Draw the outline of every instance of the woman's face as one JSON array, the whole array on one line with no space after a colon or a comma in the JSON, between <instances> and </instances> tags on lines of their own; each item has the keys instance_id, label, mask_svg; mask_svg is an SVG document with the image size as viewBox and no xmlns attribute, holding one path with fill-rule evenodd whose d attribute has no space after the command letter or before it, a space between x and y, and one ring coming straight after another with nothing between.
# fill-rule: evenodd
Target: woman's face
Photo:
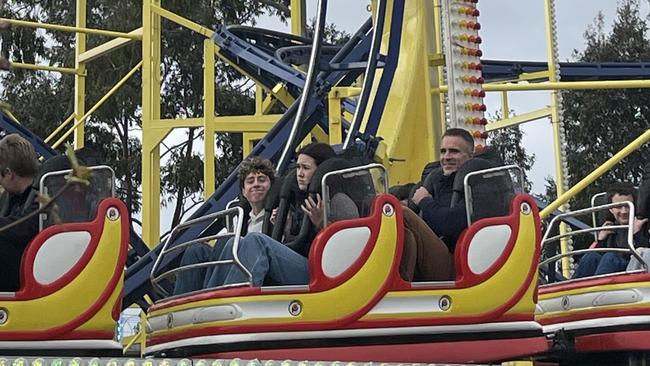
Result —
<instances>
[{"instance_id":1,"label":"woman's face","mask_svg":"<svg viewBox=\"0 0 650 366\"><path fill-rule=\"evenodd\" d=\"M309 156L304 154L299 154L297 161L297 181L300 191L306 191L310 183L317 166L315 159Z\"/></svg>"}]
</instances>

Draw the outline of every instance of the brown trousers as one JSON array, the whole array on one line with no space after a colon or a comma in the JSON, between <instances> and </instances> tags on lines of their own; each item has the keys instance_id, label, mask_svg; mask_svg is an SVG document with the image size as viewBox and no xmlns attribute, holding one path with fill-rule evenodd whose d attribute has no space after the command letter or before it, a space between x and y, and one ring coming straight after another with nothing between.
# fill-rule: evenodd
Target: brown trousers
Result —
<instances>
[{"instance_id":1,"label":"brown trousers","mask_svg":"<svg viewBox=\"0 0 650 366\"><path fill-rule=\"evenodd\" d=\"M402 257L400 265L400 275L404 280L409 282L420 281L440 281L453 280L454 276L454 258L444 243L417 214L408 208L403 206L404 226L404 243Z\"/></svg>"}]
</instances>

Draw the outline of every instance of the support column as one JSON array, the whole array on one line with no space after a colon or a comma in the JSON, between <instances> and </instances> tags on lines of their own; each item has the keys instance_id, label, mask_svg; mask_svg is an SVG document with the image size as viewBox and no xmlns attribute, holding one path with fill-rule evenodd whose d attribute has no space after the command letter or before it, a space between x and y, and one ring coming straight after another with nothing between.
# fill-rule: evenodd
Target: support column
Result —
<instances>
[{"instance_id":1,"label":"support column","mask_svg":"<svg viewBox=\"0 0 650 366\"><path fill-rule=\"evenodd\" d=\"M86 67L85 62L80 62L80 55L86 51L86 34L81 32L77 32L75 46L75 66L76 70L75 79L75 94L74 98L75 118L75 123L85 114L85 95L86 73ZM82 28L86 28L87 24L86 17L86 0L76 0L76 27ZM74 148L77 149L83 148L85 143L85 122L78 124L74 131Z\"/></svg>"},{"instance_id":2,"label":"support column","mask_svg":"<svg viewBox=\"0 0 650 366\"><path fill-rule=\"evenodd\" d=\"M215 44L210 38L204 41L204 130L204 199L206 200L215 192L215 176L216 172L215 163L215 132L212 122L215 116Z\"/></svg>"},{"instance_id":3,"label":"support column","mask_svg":"<svg viewBox=\"0 0 650 366\"><path fill-rule=\"evenodd\" d=\"M152 122L160 118L160 81L161 77L160 62L160 17L152 12L151 5L160 5L160 0L143 0L143 29L142 52L143 61L142 84L142 127L143 131L142 152L142 164L143 234L143 240L150 247L157 245L160 240L160 141L166 136L152 127Z\"/></svg>"}]
</instances>

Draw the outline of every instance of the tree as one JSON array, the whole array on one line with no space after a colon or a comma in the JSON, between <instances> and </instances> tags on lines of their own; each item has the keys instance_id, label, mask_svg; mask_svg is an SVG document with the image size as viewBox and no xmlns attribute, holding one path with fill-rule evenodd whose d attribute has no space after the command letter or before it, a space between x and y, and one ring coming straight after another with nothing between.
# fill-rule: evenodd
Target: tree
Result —
<instances>
[{"instance_id":1,"label":"tree","mask_svg":"<svg viewBox=\"0 0 650 366\"><path fill-rule=\"evenodd\" d=\"M614 154L648 129L649 124L648 115L650 111L650 92L646 89L628 89L606 90L579 90L563 92L564 121L567 135L567 144L566 148L569 172L569 183L573 185L583 178ZM616 18L611 32L605 33L604 17L600 14L597 18L594 25L585 32L586 47L582 52L574 51L574 58L583 62L650 62L650 41L647 36L648 26L639 13L639 0L624 0L619 5ZM598 180L574 200L572 207L588 207L591 196L604 190L608 182L623 181L639 184L642 174L642 168L645 164L650 149L647 145L631 155Z\"/></svg>"},{"instance_id":2,"label":"tree","mask_svg":"<svg viewBox=\"0 0 650 366\"><path fill-rule=\"evenodd\" d=\"M140 210L141 158L140 140L132 133L140 128L141 75L137 73L87 120L87 146L97 151L96 159L114 167L118 180L118 192L133 213ZM195 118L203 115L202 91L203 87L202 57L204 36L194 33L171 22L162 20L163 80L161 118ZM0 83L3 87L2 99L12 105L15 113L27 127L44 138L61 122L74 111L73 97L74 79L71 75L17 70L1 75ZM214 28L219 24L254 24L256 18L265 11L286 21L289 1L252 0L197 0L190 3L182 0L170 0L163 3L164 7L209 28ZM17 28L1 33L1 53L12 61L71 67L74 63L74 34L55 31L46 31L29 28ZM204 157L196 152L194 140L202 137L202 131L189 129L185 140L173 146L173 151L167 153L162 185L165 202L175 202L174 224L178 223L186 209L186 200L202 190L202 164ZM92 106L121 78L141 60L141 45L136 42L88 64L86 107ZM110 2L89 0L87 4L87 27L129 32L141 26L142 18L142 2L119 0ZM44 2L36 0L7 0L0 11L2 17L74 26L75 18L75 0L55 0ZM236 85L243 85L243 76L221 63L217 65L216 80L218 97L214 109L221 115L250 114L255 110L251 92L239 89ZM241 154L241 135L220 134L216 137L218 146L224 154L219 160L217 181L221 181L239 159ZM108 37L88 35L88 49L108 41Z\"/></svg>"},{"instance_id":3,"label":"tree","mask_svg":"<svg viewBox=\"0 0 650 366\"><path fill-rule=\"evenodd\" d=\"M514 164L519 166L523 170L525 183L528 190L531 186L527 176L535 161L535 154L529 154L523 145L522 140L524 133L517 125L511 127L497 130L490 133L488 140L488 145L494 149L503 162L507 165ZM498 110L494 116L490 116L490 119L497 120L501 118L502 113ZM514 111L511 111L512 116Z\"/></svg>"}]
</instances>

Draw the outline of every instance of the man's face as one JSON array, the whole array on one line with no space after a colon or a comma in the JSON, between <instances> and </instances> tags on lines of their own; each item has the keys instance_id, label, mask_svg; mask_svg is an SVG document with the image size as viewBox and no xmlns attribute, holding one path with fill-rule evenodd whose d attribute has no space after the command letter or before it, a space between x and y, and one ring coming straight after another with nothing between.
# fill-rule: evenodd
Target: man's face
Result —
<instances>
[{"instance_id":1,"label":"man's face","mask_svg":"<svg viewBox=\"0 0 650 366\"><path fill-rule=\"evenodd\" d=\"M271 185L271 181L269 177L262 173L258 172L254 172L247 175L244 181L243 192L243 196L248 200L251 205L259 205L263 204Z\"/></svg>"},{"instance_id":2,"label":"man's face","mask_svg":"<svg viewBox=\"0 0 650 366\"><path fill-rule=\"evenodd\" d=\"M459 167L472 157L471 149L465 140L457 136L446 136L442 138L440 153L440 160L444 175L449 175L457 171Z\"/></svg>"},{"instance_id":3,"label":"man's face","mask_svg":"<svg viewBox=\"0 0 650 366\"><path fill-rule=\"evenodd\" d=\"M619 207L610 208L610 211L614 217L617 224L623 225L627 225L629 222L629 206L621 206ZM625 201L633 202L634 200L632 195L617 194L613 195L611 199L612 203L624 202Z\"/></svg>"}]
</instances>

